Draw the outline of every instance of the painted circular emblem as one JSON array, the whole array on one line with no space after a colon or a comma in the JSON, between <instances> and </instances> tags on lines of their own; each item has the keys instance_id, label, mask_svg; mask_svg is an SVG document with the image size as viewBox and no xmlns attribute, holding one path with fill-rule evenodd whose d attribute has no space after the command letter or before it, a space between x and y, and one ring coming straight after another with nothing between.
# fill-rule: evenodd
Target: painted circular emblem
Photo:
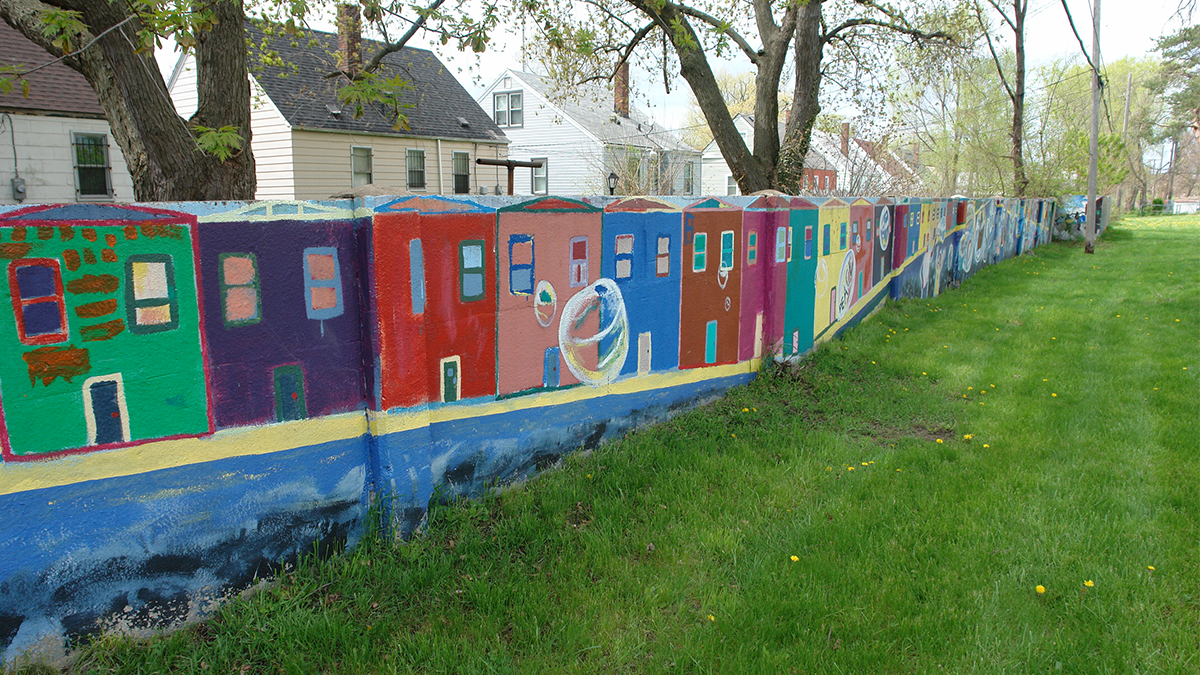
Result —
<instances>
[{"instance_id":1,"label":"painted circular emblem","mask_svg":"<svg viewBox=\"0 0 1200 675\"><path fill-rule=\"evenodd\" d=\"M619 288L612 279L602 278L578 292L565 303L559 322L559 344L561 353L571 373L582 382L595 386L611 383L619 374L628 356L630 334L625 304ZM599 317L599 327L594 334L581 333L593 312Z\"/></svg>"},{"instance_id":2,"label":"painted circular emblem","mask_svg":"<svg viewBox=\"0 0 1200 675\"><path fill-rule=\"evenodd\" d=\"M815 282L818 287L823 289L828 279L828 265L826 259L821 258L818 263L815 275Z\"/></svg>"},{"instance_id":3,"label":"painted circular emblem","mask_svg":"<svg viewBox=\"0 0 1200 675\"><path fill-rule=\"evenodd\" d=\"M537 285L534 296L534 310L538 323L543 327L549 327L553 321L557 308L557 297L554 287L547 280L540 280Z\"/></svg>"},{"instance_id":4,"label":"painted circular emblem","mask_svg":"<svg viewBox=\"0 0 1200 675\"><path fill-rule=\"evenodd\" d=\"M878 230L878 239L881 250L887 251L890 239L892 214L890 207L884 207L879 215Z\"/></svg>"},{"instance_id":5,"label":"painted circular emblem","mask_svg":"<svg viewBox=\"0 0 1200 675\"><path fill-rule=\"evenodd\" d=\"M846 255L843 259L837 290L837 303L836 316L839 321L850 307L854 288L854 281L856 270L856 265L854 256L850 255Z\"/></svg>"},{"instance_id":6,"label":"painted circular emblem","mask_svg":"<svg viewBox=\"0 0 1200 675\"><path fill-rule=\"evenodd\" d=\"M724 305L725 311L729 311L731 308L731 298L728 296L726 296L724 301Z\"/></svg>"}]
</instances>

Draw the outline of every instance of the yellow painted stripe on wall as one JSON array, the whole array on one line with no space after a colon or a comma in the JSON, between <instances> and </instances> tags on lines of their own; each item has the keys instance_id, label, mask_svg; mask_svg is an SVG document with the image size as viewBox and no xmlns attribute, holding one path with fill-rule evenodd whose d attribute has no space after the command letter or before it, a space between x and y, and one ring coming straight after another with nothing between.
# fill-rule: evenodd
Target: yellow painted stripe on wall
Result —
<instances>
[{"instance_id":1,"label":"yellow painted stripe on wall","mask_svg":"<svg viewBox=\"0 0 1200 675\"><path fill-rule=\"evenodd\" d=\"M382 413L352 412L305 420L217 431L212 437L166 440L106 451L67 456L51 460L0 464L0 495L131 475L237 457L267 454L300 447L355 438L370 432L378 435L417 429L434 423L570 403L608 395L631 394L758 371L761 358L747 362L634 377L600 388L583 386L565 390L543 392L504 400Z\"/></svg>"}]
</instances>

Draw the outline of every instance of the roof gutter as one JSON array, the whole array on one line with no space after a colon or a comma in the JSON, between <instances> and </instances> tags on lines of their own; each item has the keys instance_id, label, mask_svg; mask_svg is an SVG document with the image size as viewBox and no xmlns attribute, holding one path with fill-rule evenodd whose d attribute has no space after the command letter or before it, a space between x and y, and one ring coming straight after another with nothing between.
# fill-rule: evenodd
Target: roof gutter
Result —
<instances>
[{"instance_id":1,"label":"roof gutter","mask_svg":"<svg viewBox=\"0 0 1200 675\"><path fill-rule=\"evenodd\" d=\"M488 144L507 145L512 141L506 137L502 139L487 139L441 136L428 136L387 134L357 131L330 129L318 127L310 127L302 125L293 125L289 123L290 129L299 131L340 134L358 136L367 136L381 138L435 140L441 140L453 142L469 142L479 144Z\"/></svg>"}]
</instances>

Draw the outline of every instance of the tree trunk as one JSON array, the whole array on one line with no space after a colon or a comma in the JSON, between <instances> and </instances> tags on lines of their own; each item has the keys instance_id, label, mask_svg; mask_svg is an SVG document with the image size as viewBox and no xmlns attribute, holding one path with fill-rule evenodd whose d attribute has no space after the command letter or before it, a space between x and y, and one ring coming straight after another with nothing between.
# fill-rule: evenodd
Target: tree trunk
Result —
<instances>
[{"instance_id":1,"label":"tree trunk","mask_svg":"<svg viewBox=\"0 0 1200 675\"><path fill-rule=\"evenodd\" d=\"M819 97L821 78L821 63L824 45L821 34L822 15L820 2L811 0L799 6L795 38L796 74L791 116L787 124L784 143L779 155L778 184L781 191L791 194L798 194L802 186L804 160L810 148L812 130L820 110Z\"/></svg>"},{"instance_id":2,"label":"tree trunk","mask_svg":"<svg viewBox=\"0 0 1200 675\"><path fill-rule=\"evenodd\" d=\"M136 33L143 26L136 18L106 34L82 52L67 57L63 62L83 75L95 91L132 176L137 201L252 199L255 189L254 161L250 152L250 118L243 8L239 0L218 0L211 6L219 20L196 50L199 105L196 121L211 127L235 126L244 140L242 152L224 162L198 148L192 133L176 112L151 51L135 53ZM0 0L0 17L53 56L62 56L45 33L41 13L54 7L79 11L87 28L75 48L128 18L123 5L102 0L63 0L52 5L35 0Z\"/></svg>"},{"instance_id":3,"label":"tree trunk","mask_svg":"<svg viewBox=\"0 0 1200 675\"><path fill-rule=\"evenodd\" d=\"M755 85L756 89L753 156L767 169L768 187L778 188L778 166L781 139L779 133L779 92L781 75L786 59L794 30L797 8L793 6L787 10L782 27L774 25L771 10L771 3L764 0L755 0L755 13L763 46L758 55ZM745 195L754 190L741 189Z\"/></svg>"},{"instance_id":4,"label":"tree trunk","mask_svg":"<svg viewBox=\"0 0 1200 675\"><path fill-rule=\"evenodd\" d=\"M680 73L688 83L706 120L716 142L742 192L748 193L773 187L769 175L770 169L752 155L736 128L707 59L700 46L701 42L687 18L674 3L655 0L630 0L633 5L650 17L657 17L669 36L680 62Z\"/></svg>"},{"instance_id":5,"label":"tree trunk","mask_svg":"<svg viewBox=\"0 0 1200 675\"><path fill-rule=\"evenodd\" d=\"M1016 197L1024 197L1029 182L1025 172L1023 152L1025 85L1025 43L1024 24L1028 0L1014 0L1015 48L1015 57L1016 61L1012 101L1013 109L1012 137L1014 172L1014 188Z\"/></svg>"}]
</instances>

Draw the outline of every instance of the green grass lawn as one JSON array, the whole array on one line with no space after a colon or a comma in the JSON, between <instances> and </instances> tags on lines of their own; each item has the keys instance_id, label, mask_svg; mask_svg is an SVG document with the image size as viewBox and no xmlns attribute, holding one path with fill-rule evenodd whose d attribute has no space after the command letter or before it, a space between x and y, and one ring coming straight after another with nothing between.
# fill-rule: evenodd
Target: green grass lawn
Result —
<instances>
[{"instance_id":1,"label":"green grass lawn","mask_svg":"<svg viewBox=\"0 0 1200 675\"><path fill-rule=\"evenodd\" d=\"M433 510L428 532L405 545L371 539L346 556L307 565L247 599L230 604L211 622L145 642L107 637L82 651L75 672L448 673L1199 673L1200 653L1200 217L1128 220L1114 226L1090 256L1078 245L1053 245L991 268L937 299L892 303L842 340L824 346L797 369L776 369L715 404L627 437L498 496Z\"/></svg>"}]
</instances>

